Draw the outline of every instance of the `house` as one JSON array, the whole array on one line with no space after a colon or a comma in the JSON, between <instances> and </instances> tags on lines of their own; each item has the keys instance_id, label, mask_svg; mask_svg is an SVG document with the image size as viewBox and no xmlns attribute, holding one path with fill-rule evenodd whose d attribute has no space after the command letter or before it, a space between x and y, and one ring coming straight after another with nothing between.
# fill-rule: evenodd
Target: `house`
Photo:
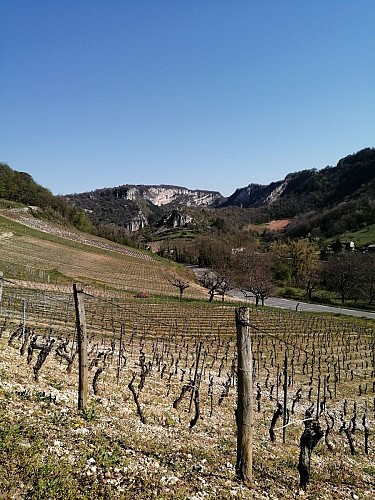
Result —
<instances>
[{"instance_id":1,"label":"house","mask_svg":"<svg viewBox=\"0 0 375 500\"><path fill-rule=\"evenodd\" d=\"M355 249L355 245L353 241L351 240L349 241L345 241L342 243L345 250L349 251L354 251Z\"/></svg>"}]
</instances>

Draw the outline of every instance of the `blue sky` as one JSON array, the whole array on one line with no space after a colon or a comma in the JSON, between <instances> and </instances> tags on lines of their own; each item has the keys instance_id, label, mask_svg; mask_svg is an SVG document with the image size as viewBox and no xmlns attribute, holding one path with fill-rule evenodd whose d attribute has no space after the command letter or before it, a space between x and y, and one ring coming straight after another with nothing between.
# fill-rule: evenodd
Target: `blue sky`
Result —
<instances>
[{"instance_id":1,"label":"blue sky","mask_svg":"<svg viewBox=\"0 0 375 500\"><path fill-rule=\"evenodd\" d=\"M38 182L58 195L126 184L171 184L194 188L217 190L228 197L237 187L283 179L289 172L335 165L340 158L364 148L375 146L375 0L62 0L0 0L0 161L8 163L13 169L28 172Z\"/></svg>"}]
</instances>

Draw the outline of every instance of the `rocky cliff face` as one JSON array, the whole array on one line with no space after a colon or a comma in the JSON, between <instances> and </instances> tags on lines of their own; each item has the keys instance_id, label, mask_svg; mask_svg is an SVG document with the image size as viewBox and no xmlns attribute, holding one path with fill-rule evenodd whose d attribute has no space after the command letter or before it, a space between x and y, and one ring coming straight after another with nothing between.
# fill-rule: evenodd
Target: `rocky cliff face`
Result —
<instances>
[{"instance_id":1,"label":"rocky cliff face","mask_svg":"<svg viewBox=\"0 0 375 500\"><path fill-rule=\"evenodd\" d=\"M176 210L172 210L174 211L168 213L163 217L162 221L162 225L163 225L167 227L173 227L173 228L186 226L188 224L192 222L193 222L193 217L186 213L186 212Z\"/></svg>"},{"instance_id":2,"label":"rocky cliff face","mask_svg":"<svg viewBox=\"0 0 375 500\"><path fill-rule=\"evenodd\" d=\"M164 185L155 186L137 185L124 185L117 187L100 189L86 193L67 195L66 199L72 204L84 209L94 222L102 224L116 224L124 227L131 232L137 231L152 223L160 222L171 227L183 226L192 221L192 217L183 211L174 211L186 207L215 207L220 205L225 199L218 191L192 190L184 187Z\"/></svg>"},{"instance_id":3,"label":"rocky cliff face","mask_svg":"<svg viewBox=\"0 0 375 500\"><path fill-rule=\"evenodd\" d=\"M147 226L148 222L145 216L142 211L140 209L138 215L133 216L131 219L126 221L125 223L126 227L129 232L135 232Z\"/></svg>"},{"instance_id":4,"label":"rocky cliff face","mask_svg":"<svg viewBox=\"0 0 375 500\"><path fill-rule=\"evenodd\" d=\"M237 206L245 208L253 206L259 206L275 200L279 196L282 194L287 184L283 181L279 181L268 185L250 184L246 187L237 189L221 206Z\"/></svg>"},{"instance_id":5,"label":"rocky cliff face","mask_svg":"<svg viewBox=\"0 0 375 500\"><path fill-rule=\"evenodd\" d=\"M167 205L202 206L216 206L222 203L225 199L219 192L200 190L192 190L182 187L162 185L156 186L151 186L138 185L134 186L124 186L121 188L116 188L128 199L134 201L140 198L142 198L147 201L158 207Z\"/></svg>"},{"instance_id":6,"label":"rocky cliff face","mask_svg":"<svg viewBox=\"0 0 375 500\"><path fill-rule=\"evenodd\" d=\"M194 222L190 216L197 217L198 211L194 207L220 208L234 206L254 209L251 213L256 221L275 219L295 218L308 213L310 218L315 211L331 210L335 205L352 202L352 206L346 205L352 221L353 205L358 213L362 210L369 212L371 203L375 196L375 148L366 148L339 161L336 167L327 167L319 171L315 169L307 169L287 175L284 179L265 185L251 183L247 186L236 190L227 200L218 191L194 190L179 186L165 185L123 185L118 187L102 189L91 192L66 196L67 201L87 211L94 224L101 225L113 224L126 228L130 231L136 231L148 225L155 227L178 227ZM360 207L358 200L364 200Z\"/></svg>"}]
</instances>

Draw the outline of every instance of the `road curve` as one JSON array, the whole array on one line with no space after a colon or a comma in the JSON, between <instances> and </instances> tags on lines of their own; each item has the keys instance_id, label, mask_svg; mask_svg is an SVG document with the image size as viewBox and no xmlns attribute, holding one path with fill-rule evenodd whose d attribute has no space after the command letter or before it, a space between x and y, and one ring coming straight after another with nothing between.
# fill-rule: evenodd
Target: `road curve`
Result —
<instances>
[{"instance_id":1,"label":"road curve","mask_svg":"<svg viewBox=\"0 0 375 500\"><path fill-rule=\"evenodd\" d=\"M359 310L323 305L312 303L307 303L289 299L274 297L270 297L265 300L265 305L271 307L286 309L296 311L323 313L340 314L366 318L375 320L375 312L371 312ZM253 297L246 299L240 290L233 289L227 294L243 302L255 304L255 300ZM187 266L193 270L198 279L202 277L206 269L196 266Z\"/></svg>"}]
</instances>

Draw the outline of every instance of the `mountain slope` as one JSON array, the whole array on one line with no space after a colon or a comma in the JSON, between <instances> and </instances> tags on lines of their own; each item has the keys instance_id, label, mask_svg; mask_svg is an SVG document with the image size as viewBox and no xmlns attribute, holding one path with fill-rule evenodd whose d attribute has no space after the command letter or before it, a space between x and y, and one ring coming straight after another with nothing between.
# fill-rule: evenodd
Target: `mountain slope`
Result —
<instances>
[{"instance_id":1,"label":"mountain slope","mask_svg":"<svg viewBox=\"0 0 375 500\"><path fill-rule=\"evenodd\" d=\"M158 238L163 229L176 229L188 225L191 230L204 232L216 224L221 228L241 230L251 224L268 222L275 219L290 219L292 223L285 229L289 236L319 235L330 237L349 231L355 231L375 222L375 148L367 148L340 160L335 167L326 167L321 170L311 169L288 174L284 179L266 185L252 184L238 189L227 199L215 191L193 190L183 187L167 185L125 185L59 197L55 197L46 189L36 184L28 174L14 171L5 164L0 164L0 197L20 203L42 207L44 217L56 217L81 229L93 231L102 236L129 245L137 245L140 234L147 232L146 239ZM94 228L90 227L89 219Z\"/></svg>"},{"instance_id":2,"label":"mountain slope","mask_svg":"<svg viewBox=\"0 0 375 500\"><path fill-rule=\"evenodd\" d=\"M108 224L112 223L125 228L130 231L136 231L150 224L155 224L172 211L178 209L183 210L187 207L217 207L226 199L219 193L214 191L198 190L191 190L183 187L166 185L155 186L135 185L124 185L118 187L101 189L84 193L67 195L65 199L74 206L82 208L88 213L92 221L96 224Z\"/></svg>"},{"instance_id":3,"label":"mountain slope","mask_svg":"<svg viewBox=\"0 0 375 500\"><path fill-rule=\"evenodd\" d=\"M223 206L239 206L248 208L249 219L259 222L266 222L273 219L293 219L285 231L291 236L306 236L310 234L319 235L330 237L341 234L347 231L355 231L375 221L375 148L367 148L341 159L335 167L327 167L319 171L314 169L288 174L283 181L279 181L265 186L255 186L251 184L245 188L239 189L225 202Z\"/></svg>"},{"instance_id":4,"label":"mountain slope","mask_svg":"<svg viewBox=\"0 0 375 500\"><path fill-rule=\"evenodd\" d=\"M138 291L150 295L177 297L177 292L170 282L174 276L191 283L184 296L188 298L206 298L206 291L196 281L192 272L184 267L170 263L166 260L158 259L145 252L123 246L98 237L34 218L28 209L0 209L0 268L5 278L14 284L26 282L30 288L56 289L70 293L73 282L85 283L99 289L110 290L125 294L131 299Z\"/></svg>"},{"instance_id":5,"label":"mountain slope","mask_svg":"<svg viewBox=\"0 0 375 500\"><path fill-rule=\"evenodd\" d=\"M13 170L8 164L0 163L0 199L3 200L2 205L6 207L12 202L24 205L30 205L40 209L38 216L64 222L65 223L76 227L81 230L88 231L92 229L89 220L83 211L74 207L61 197L54 196L49 190L36 183L28 173Z\"/></svg>"},{"instance_id":6,"label":"mountain slope","mask_svg":"<svg viewBox=\"0 0 375 500\"><path fill-rule=\"evenodd\" d=\"M149 232L163 225L177 209L181 216L176 217L176 225L196 222L192 209L198 207L216 211L221 218L225 219L227 212L222 210L234 207L245 209L244 216L248 223L267 222L274 219L293 219L287 230L289 234L301 236L313 232L328 236L348 230L355 230L366 224L373 223L373 200L375 200L375 148L367 148L341 159L335 167L326 167L321 170L311 169L288 174L284 179L265 185L253 184L237 189L227 200L215 191L192 190L185 188L166 185L155 186L135 185L126 185L66 196L67 201L77 207L84 209L96 226L108 224L122 227L129 231L137 231L149 226ZM233 226L232 220L227 226ZM244 224L239 222L239 227Z\"/></svg>"},{"instance_id":7,"label":"mountain slope","mask_svg":"<svg viewBox=\"0 0 375 500\"><path fill-rule=\"evenodd\" d=\"M346 157L340 160L336 167L327 167L319 171L314 169L288 174L284 180L275 182L264 186L251 184L244 188L237 189L235 193L224 202L223 206L241 206L246 208L276 205L289 205L288 213L295 211L294 215L311 210L332 206L342 202L347 199L356 197L359 191L366 191L370 189L374 193L375 179L375 148L367 148L355 154Z\"/></svg>"}]
</instances>

